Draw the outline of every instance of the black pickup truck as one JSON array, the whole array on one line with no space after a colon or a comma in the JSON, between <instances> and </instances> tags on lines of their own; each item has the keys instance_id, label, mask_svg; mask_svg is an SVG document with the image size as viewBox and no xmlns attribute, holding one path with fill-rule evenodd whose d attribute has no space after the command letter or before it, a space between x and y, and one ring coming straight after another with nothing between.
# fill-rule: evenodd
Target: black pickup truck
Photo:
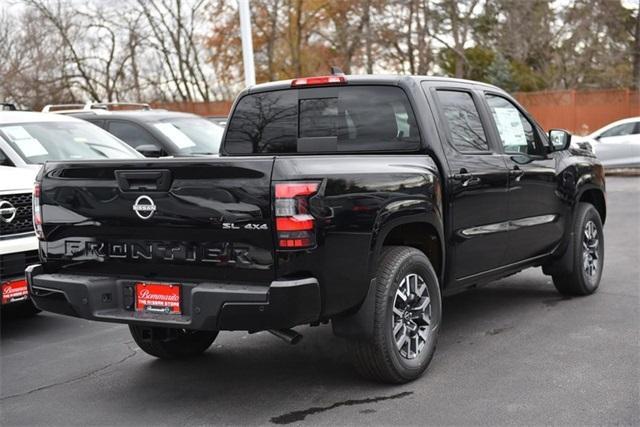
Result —
<instances>
[{"instance_id":1,"label":"black pickup truck","mask_svg":"<svg viewBox=\"0 0 640 427\"><path fill-rule=\"evenodd\" d=\"M556 129L547 134L511 96L494 86L470 81L418 76L355 76L333 75L258 85L243 91L235 101L218 158L57 162L47 163L37 179L33 212L42 263L27 268L30 294L39 309L88 319L128 324L136 343L147 353L162 358L186 357L206 351L220 330L269 331L293 343L300 337L291 327L331 321L335 333L348 341L357 368L366 377L397 384L417 378L432 360L442 319L441 297L503 277L528 267L541 266L562 294L588 295L598 288L604 261L603 226L606 215L604 170L591 153L570 147L570 134Z\"/></svg>"}]
</instances>

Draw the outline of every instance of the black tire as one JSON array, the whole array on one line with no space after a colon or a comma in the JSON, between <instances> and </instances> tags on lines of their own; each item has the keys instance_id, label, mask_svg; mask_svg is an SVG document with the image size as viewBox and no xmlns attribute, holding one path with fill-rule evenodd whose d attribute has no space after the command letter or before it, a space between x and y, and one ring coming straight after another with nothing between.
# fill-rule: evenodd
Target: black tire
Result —
<instances>
[{"instance_id":1,"label":"black tire","mask_svg":"<svg viewBox=\"0 0 640 427\"><path fill-rule=\"evenodd\" d=\"M373 336L369 339L351 341L349 345L357 371L366 378L382 382L398 384L411 381L421 376L428 366L434 354L441 321L441 295L437 275L425 254L415 248L398 246L391 246L383 249L376 275L376 294ZM393 328L407 318L394 313L394 304L404 302L397 299L396 294L401 283L405 283L405 279L416 274L424 281L430 302L428 309L430 316L430 321L426 330L428 334L421 349L414 352L414 358L409 354L411 347L398 348ZM408 333L410 327L400 325L400 336Z\"/></svg>"},{"instance_id":2,"label":"black tire","mask_svg":"<svg viewBox=\"0 0 640 427\"><path fill-rule=\"evenodd\" d=\"M588 203L579 203L577 209L575 220L573 226L574 237L573 242L573 269L571 273L556 274L552 276L555 287L561 294L569 296L581 296L593 294L599 288L604 262L604 236L601 218L594 206ZM588 235L593 233L593 229L597 233L595 239L588 239ZM592 262L596 262L596 270L592 270Z\"/></svg>"},{"instance_id":3,"label":"black tire","mask_svg":"<svg viewBox=\"0 0 640 427\"><path fill-rule=\"evenodd\" d=\"M190 357L201 354L209 348L217 336L218 331L192 331L188 330L156 327L147 327L134 325L130 325L129 328L132 336L137 345L146 353L155 357L163 359L176 359Z\"/></svg>"}]
</instances>

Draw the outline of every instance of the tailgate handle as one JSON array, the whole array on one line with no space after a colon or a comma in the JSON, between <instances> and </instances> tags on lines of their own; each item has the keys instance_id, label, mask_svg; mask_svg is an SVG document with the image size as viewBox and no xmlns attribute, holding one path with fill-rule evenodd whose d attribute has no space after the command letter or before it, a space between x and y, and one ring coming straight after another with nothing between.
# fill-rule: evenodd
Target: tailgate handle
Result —
<instances>
[{"instance_id":1,"label":"tailgate handle","mask_svg":"<svg viewBox=\"0 0 640 427\"><path fill-rule=\"evenodd\" d=\"M122 191L166 191L170 188L171 182L171 172L168 170L116 170L115 175L119 186Z\"/></svg>"}]
</instances>

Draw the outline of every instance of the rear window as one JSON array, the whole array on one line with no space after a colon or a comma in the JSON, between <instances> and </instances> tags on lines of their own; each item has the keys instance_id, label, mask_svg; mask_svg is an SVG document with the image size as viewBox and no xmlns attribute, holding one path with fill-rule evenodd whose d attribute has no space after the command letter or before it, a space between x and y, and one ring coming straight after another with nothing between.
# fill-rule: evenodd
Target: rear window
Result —
<instances>
[{"instance_id":1,"label":"rear window","mask_svg":"<svg viewBox=\"0 0 640 427\"><path fill-rule=\"evenodd\" d=\"M346 86L342 87L310 88L269 92L246 95L240 100L228 124L228 131L224 142L227 153L235 154L286 153L316 153L342 151L349 152L400 150L414 150L418 148L420 139L415 118L407 97L401 88L390 86Z\"/></svg>"}]
</instances>

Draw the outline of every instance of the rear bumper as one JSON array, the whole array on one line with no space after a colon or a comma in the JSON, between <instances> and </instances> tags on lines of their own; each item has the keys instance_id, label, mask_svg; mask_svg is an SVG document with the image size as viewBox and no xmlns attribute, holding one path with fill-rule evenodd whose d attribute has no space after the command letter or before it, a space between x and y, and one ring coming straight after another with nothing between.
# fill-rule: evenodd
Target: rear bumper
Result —
<instances>
[{"instance_id":1,"label":"rear bumper","mask_svg":"<svg viewBox=\"0 0 640 427\"><path fill-rule=\"evenodd\" d=\"M181 306L182 314L159 314L135 311L131 287L137 280L110 277L69 274L45 274L41 265L32 265L26 271L30 296L36 306L41 310L99 321L201 330L244 330L253 331L286 328L319 320L321 305L319 284L315 278L286 281L274 281L269 285L245 285L204 282L197 283L185 281L182 286Z\"/></svg>"}]
</instances>

